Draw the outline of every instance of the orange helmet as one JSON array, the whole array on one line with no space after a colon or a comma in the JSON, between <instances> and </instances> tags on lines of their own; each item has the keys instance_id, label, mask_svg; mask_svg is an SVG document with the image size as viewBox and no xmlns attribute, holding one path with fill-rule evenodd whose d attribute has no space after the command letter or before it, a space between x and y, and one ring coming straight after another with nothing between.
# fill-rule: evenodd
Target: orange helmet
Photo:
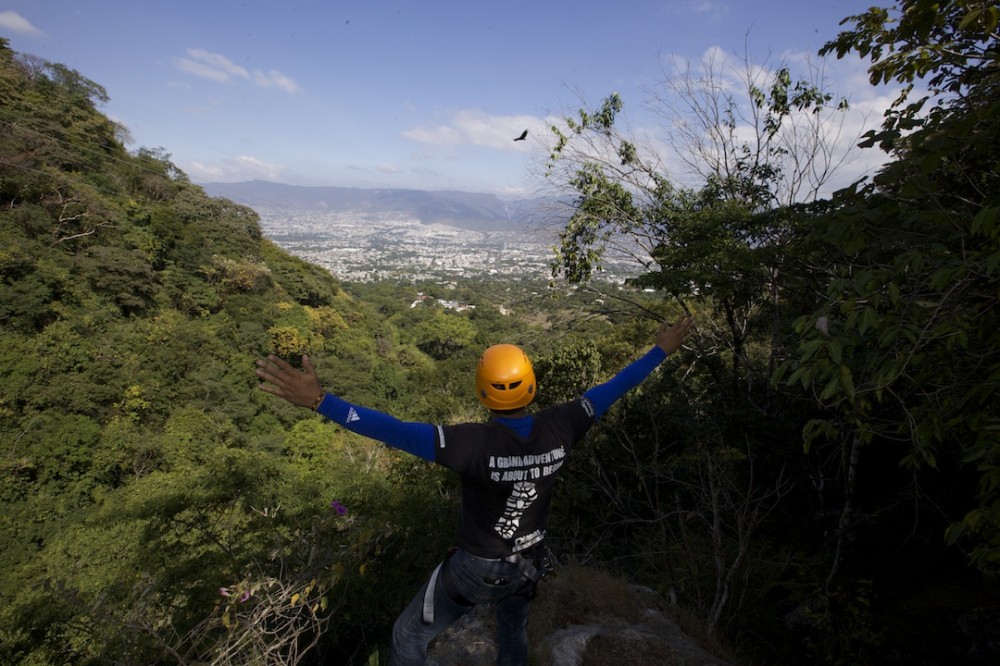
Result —
<instances>
[{"instance_id":1,"label":"orange helmet","mask_svg":"<svg viewBox=\"0 0 1000 666\"><path fill-rule=\"evenodd\" d=\"M490 347L483 353L477 365L476 380L476 393L481 403L489 409L502 411L518 409L527 405L534 399L536 390L536 379L531 363L526 354L517 345L507 344L499 344Z\"/></svg>"}]
</instances>

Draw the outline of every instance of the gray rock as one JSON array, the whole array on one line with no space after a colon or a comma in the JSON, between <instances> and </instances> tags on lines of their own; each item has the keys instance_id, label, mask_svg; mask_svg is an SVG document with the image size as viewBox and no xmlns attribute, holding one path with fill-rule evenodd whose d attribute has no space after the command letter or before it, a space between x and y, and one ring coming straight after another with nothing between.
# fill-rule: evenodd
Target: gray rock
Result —
<instances>
[{"instance_id":1,"label":"gray rock","mask_svg":"<svg viewBox=\"0 0 1000 666\"><path fill-rule=\"evenodd\" d=\"M546 666L731 666L729 662L716 656L683 631L678 624L664 613L668 603L653 590L628 584L603 573L576 568L540 586L529 624L529 640L533 663ZM479 606L443 633L430 647L427 666L492 666L496 659L494 608Z\"/></svg>"},{"instance_id":2,"label":"gray rock","mask_svg":"<svg viewBox=\"0 0 1000 666\"><path fill-rule=\"evenodd\" d=\"M495 628L494 609L490 607L477 607L452 625L430 645L426 666L491 666L496 663L497 651L495 639Z\"/></svg>"}]
</instances>

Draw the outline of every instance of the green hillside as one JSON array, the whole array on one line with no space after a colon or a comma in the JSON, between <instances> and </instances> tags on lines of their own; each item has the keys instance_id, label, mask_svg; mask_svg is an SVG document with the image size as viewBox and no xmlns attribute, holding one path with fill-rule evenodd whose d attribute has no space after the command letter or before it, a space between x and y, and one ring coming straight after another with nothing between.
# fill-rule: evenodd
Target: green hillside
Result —
<instances>
[{"instance_id":1,"label":"green hillside","mask_svg":"<svg viewBox=\"0 0 1000 666\"><path fill-rule=\"evenodd\" d=\"M450 407L451 389L434 374L434 361L414 344L407 344L376 308L353 300L327 272L293 258L262 237L254 211L203 194L158 150L127 151L120 140L122 130L97 110L105 91L76 72L19 56L0 43L0 379L0 425L3 521L0 530L0 663L150 663L176 653L190 659L254 649L238 643L250 634L225 628L259 623L287 627L272 649L291 654L314 638L314 628L335 612L342 620L327 629L328 644L362 646L358 633L369 632L372 650L430 558L412 549L441 550L451 531L448 512L429 505L450 498L450 485L430 471L335 430L255 390L253 360L267 353L314 356L331 388L367 405L392 407L403 417L439 418ZM248 592L254 601L237 603Z\"/></svg>"},{"instance_id":2,"label":"green hillside","mask_svg":"<svg viewBox=\"0 0 1000 666\"><path fill-rule=\"evenodd\" d=\"M164 149L125 149L125 130L99 112L106 91L80 73L13 52L0 41L0 479L0 663L245 663L266 653L288 664L298 659L364 663L386 643L393 618L452 541L457 504L455 480L424 464L352 435L256 390L254 359L273 352L294 361L309 353L329 388L351 400L406 418L438 422L484 416L472 394L470 369L482 347L500 339L531 341L539 351L557 347L542 330L485 305L467 315L432 306L410 310L417 290L406 285L353 286L359 301L325 271L291 256L263 237L253 210L208 196L173 165ZM611 330L602 317L590 324L574 322L576 331ZM502 286L461 288L472 298Z\"/></svg>"}]
</instances>

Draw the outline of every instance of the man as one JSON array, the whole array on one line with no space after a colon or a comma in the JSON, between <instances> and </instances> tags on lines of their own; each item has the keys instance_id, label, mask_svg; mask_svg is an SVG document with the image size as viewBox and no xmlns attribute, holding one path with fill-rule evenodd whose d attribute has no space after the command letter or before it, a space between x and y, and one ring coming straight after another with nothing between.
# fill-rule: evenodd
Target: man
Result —
<instances>
[{"instance_id":1,"label":"man","mask_svg":"<svg viewBox=\"0 0 1000 666\"><path fill-rule=\"evenodd\" d=\"M479 401L491 411L491 421L448 426L405 422L380 412L354 405L324 391L309 358L303 355L301 372L273 355L257 361L261 389L303 407L309 407L353 432L375 439L456 471L460 475L462 496L457 548L438 566L394 624L391 647L392 663L396 666L423 665L431 639L478 604L495 604L497 616L498 665L527 665L527 613L540 575L536 566L546 531L555 477L569 451L612 404L646 378L668 355L676 351L692 332L693 320L686 316L673 325L664 322L657 331L653 348L605 383L587 390L580 398L530 415L526 408L538 392L532 365L523 351L514 345L494 345L484 352L476 367L476 390Z\"/></svg>"}]
</instances>

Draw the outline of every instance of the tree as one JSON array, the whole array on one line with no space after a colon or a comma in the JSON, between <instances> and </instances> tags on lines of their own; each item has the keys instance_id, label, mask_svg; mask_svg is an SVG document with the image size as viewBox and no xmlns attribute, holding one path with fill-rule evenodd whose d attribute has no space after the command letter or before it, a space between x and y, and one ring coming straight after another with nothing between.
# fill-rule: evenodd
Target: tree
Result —
<instances>
[{"instance_id":1,"label":"tree","mask_svg":"<svg viewBox=\"0 0 1000 666\"><path fill-rule=\"evenodd\" d=\"M49 78L63 90L77 100L93 105L106 103L111 99L104 87L85 77L75 70L69 68L62 64L49 62L46 68Z\"/></svg>"},{"instance_id":2,"label":"tree","mask_svg":"<svg viewBox=\"0 0 1000 666\"><path fill-rule=\"evenodd\" d=\"M837 208L814 233L827 247L825 299L795 324L802 341L787 381L812 389L828 415L811 423L807 433L815 443L831 437L847 442L851 473L856 472L857 448L906 443L901 464L914 471L935 470L940 475L969 464L979 472L979 496L939 498L952 522L947 539L969 545L971 561L986 572L1000 570L1000 425L992 396L1000 382L1000 344L995 298L1000 266L1000 167L994 147L1000 142L1000 35L997 31L1000 9L990 3L961 0L942 2L904 0L894 12L877 8L849 19L854 25L824 47L824 51L870 57L872 82L896 81L908 86L885 116L881 130L868 133L866 145L879 145L896 158L869 182L861 182L838 197ZM915 101L909 96L921 79L931 91ZM852 522L847 503L841 521L841 540Z\"/></svg>"},{"instance_id":3,"label":"tree","mask_svg":"<svg viewBox=\"0 0 1000 666\"><path fill-rule=\"evenodd\" d=\"M586 281L599 266L607 248L631 253L644 269L636 285L661 289L671 296L696 301L712 309L725 325L717 342L732 353L734 381L745 361L746 339L758 321L778 322L776 308L784 295L790 245L802 235L803 222L811 213L791 208L797 201L814 201L844 156L834 154L838 113L848 106L823 88L819 72L794 82L787 66L773 71L745 62L739 84L746 95L739 100L723 82L734 77L722 62L710 57L697 78L690 70L664 80L665 93L654 93L652 104L677 136L674 147L683 162L692 167L703 182L697 190L678 187L664 170L664 159L639 148L635 142L617 132L614 124L623 107L619 95L613 94L594 112L579 111L579 119L566 118L569 136L553 126L557 139L550 160L551 175L567 182L578 193L574 211L561 236L553 269L574 282Z\"/></svg>"},{"instance_id":4,"label":"tree","mask_svg":"<svg viewBox=\"0 0 1000 666\"><path fill-rule=\"evenodd\" d=\"M696 73L688 62L682 66L673 61L674 71L664 69L662 84L650 90L649 108L665 121L673 153L686 172L717 191L721 198L748 203L758 210L816 200L850 154L850 149L838 148L848 103L845 97L838 100L826 88L822 66L811 66L806 77L793 82L790 69L785 63L772 70L766 63L754 64L748 52L743 56L741 69L730 65L726 56L714 49L705 54Z\"/></svg>"},{"instance_id":5,"label":"tree","mask_svg":"<svg viewBox=\"0 0 1000 666\"><path fill-rule=\"evenodd\" d=\"M430 316L416 324L412 331L415 345L421 350L437 360L442 360L449 357L471 345L476 335L476 330L467 317L457 314L451 314L439 308L434 308Z\"/></svg>"},{"instance_id":6,"label":"tree","mask_svg":"<svg viewBox=\"0 0 1000 666\"><path fill-rule=\"evenodd\" d=\"M680 128L678 146L688 163L702 165L697 188L679 186L666 171L664 160L615 130L623 104L618 95L610 95L597 109L564 120L569 133L553 127L556 139L550 160L549 178L563 179L577 193L573 213L561 235L553 270L574 282L586 281L599 268L605 251L624 249L641 262L642 272L633 285L656 289L675 302L669 308L696 311L699 324L698 359L691 370L687 395L668 392L639 411L666 415L682 409L671 400L683 401L682 442L673 446L645 419L615 432L643 432L610 449L631 451L634 458L622 460L613 452L595 477L622 513L611 524L655 524L662 538L648 547L661 555L658 570L671 572L671 580L686 580L685 601L703 613L707 632L722 631L741 608L741 600L752 585L748 573L767 569L755 560L761 550L754 542L764 522L791 492L785 464L777 450L795 458L796 438L775 439L775 432L792 433L783 423L796 411L784 409L794 398L769 389L768 379L782 352L790 318L789 307L804 284L795 269L803 256L791 249L800 246L812 209L792 206L797 197L814 199L832 173L831 136L825 133L827 116L847 107L813 82L793 79L787 67L772 72L746 64L742 83L745 96L740 100L719 84L723 71L718 62L709 60L700 79L687 72L665 84L670 94L653 98L672 128ZM690 560L669 555L677 540L684 544ZM639 470L637 479L613 470ZM688 565L708 560L710 567ZM599 482L617 478L610 486Z\"/></svg>"},{"instance_id":7,"label":"tree","mask_svg":"<svg viewBox=\"0 0 1000 666\"><path fill-rule=\"evenodd\" d=\"M710 54L697 75L690 68L678 73L666 73L661 89L650 90L652 110L666 121L676 159L697 177L692 187L677 185L683 174L670 174L671 155L660 155L615 127L624 104L617 92L608 96L597 109L564 118L565 130L553 125L555 140L547 166L548 178L570 187L577 195L571 220L562 233L554 268L575 282L585 280L599 268L602 255L608 248L633 256L642 269L650 268L649 255L670 235L662 225L681 218L686 211L712 204L737 204L750 215L801 202L814 201L846 156L835 152L840 125L837 114L847 109L846 99L837 100L825 89L820 70L794 82L786 65L774 70L745 61L741 77L720 58ZM734 240L751 243L783 240L740 228L733 231Z\"/></svg>"}]
</instances>

